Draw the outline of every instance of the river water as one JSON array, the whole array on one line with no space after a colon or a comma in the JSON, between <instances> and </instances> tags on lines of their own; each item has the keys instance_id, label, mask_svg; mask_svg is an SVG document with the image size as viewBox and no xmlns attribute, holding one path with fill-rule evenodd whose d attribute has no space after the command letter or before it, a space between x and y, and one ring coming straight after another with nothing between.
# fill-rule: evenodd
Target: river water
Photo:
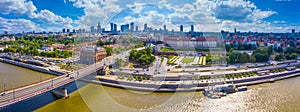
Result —
<instances>
[{"instance_id":1,"label":"river water","mask_svg":"<svg viewBox=\"0 0 300 112\"><path fill-rule=\"evenodd\" d=\"M0 91L3 91L4 89L4 84L6 89L6 90L22 86L33 83L38 82L42 79L43 80L50 78L55 77L55 75L47 74L31 70L13 65L0 62Z\"/></svg>"},{"instance_id":2,"label":"river water","mask_svg":"<svg viewBox=\"0 0 300 112\"><path fill-rule=\"evenodd\" d=\"M159 112L188 112L192 111L197 112L201 111L208 112L220 112L249 111L254 112L268 111L291 112L300 112L300 76L275 82L273 83L267 83L258 85L250 86L248 91L231 94L220 99L210 99L203 96L201 92L168 93L153 93L132 91L104 86L93 84L89 84L70 94L70 97L66 99L59 99L34 111L37 112L87 112L91 111L100 112L129 112L136 111ZM0 79L3 84L4 79L8 82L13 82L17 85L22 85L32 83L40 80L40 75L46 78L54 77L50 75L37 72L7 64L0 63Z\"/></svg>"},{"instance_id":3,"label":"river water","mask_svg":"<svg viewBox=\"0 0 300 112\"><path fill-rule=\"evenodd\" d=\"M255 112L269 111L290 112L300 112L300 77L295 77L293 78L283 80L272 83L268 83L252 86L250 86L248 91L232 94L229 95L220 99L210 99L203 96L201 92L170 93L156 93L138 92L104 86L93 84L89 84L75 92L71 94L69 99L61 99L51 103L35 111L38 112L55 112L60 111L71 112L75 111L80 112L96 111L101 112L129 112L136 111L171 112L188 112L192 111L216 112L248 111Z\"/></svg>"}]
</instances>

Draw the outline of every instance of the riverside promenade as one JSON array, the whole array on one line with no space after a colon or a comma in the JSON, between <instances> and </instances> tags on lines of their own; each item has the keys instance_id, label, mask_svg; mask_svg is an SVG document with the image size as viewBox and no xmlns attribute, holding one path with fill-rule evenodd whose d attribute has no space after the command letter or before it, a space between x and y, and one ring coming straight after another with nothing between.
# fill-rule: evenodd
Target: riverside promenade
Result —
<instances>
[{"instance_id":1,"label":"riverside promenade","mask_svg":"<svg viewBox=\"0 0 300 112\"><path fill-rule=\"evenodd\" d=\"M237 86L244 86L256 84L272 82L292 77L299 76L300 74L300 69L296 68L298 69L290 70L286 70L281 72L275 73L270 73L267 75L259 75L255 76L238 78L234 79L220 78L217 80L209 79L204 81L196 80L187 80L185 79L183 80L179 78L177 81L155 80L132 81L130 81L127 79L120 79L116 76L100 76L85 78L81 79L81 81L89 82L92 83L105 85L120 88L142 91L150 91L165 92L188 91L198 91L203 90L207 87L210 86L226 84L234 84ZM300 65L299 61L294 63L284 64L280 65L272 66L270 66L258 68L246 70L240 70L232 72L223 72L223 75L235 73L252 72L269 70L288 67L294 67ZM161 75L159 79L167 79L165 78L169 75ZM152 76L152 79L156 79L154 78L158 76ZM215 73L211 76L216 75Z\"/></svg>"}]
</instances>

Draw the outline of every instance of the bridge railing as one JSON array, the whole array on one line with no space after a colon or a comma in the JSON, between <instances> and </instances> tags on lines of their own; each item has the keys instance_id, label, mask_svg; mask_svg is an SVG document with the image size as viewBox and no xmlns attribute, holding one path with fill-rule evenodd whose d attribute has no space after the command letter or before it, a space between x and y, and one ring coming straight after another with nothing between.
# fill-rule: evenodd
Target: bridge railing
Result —
<instances>
[{"instance_id":1,"label":"bridge railing","mask_svg":"<svg viewBox=\"0 0 300 112\"><path fill-rule=\"evenodd\" d=\"M4 91L1 91L0 89L0 94L2 92L6 92L7 93L14 90L16 91L22 89L26 89L26 87L28 87L32 85L38 84L39 83L53 80L63 76L66 76L66 74L62 74L62 75L50 78L48 78L41 80L40 81L31 83L24 85L13 88L8 89Z\"/></svg>"}]
</instances>

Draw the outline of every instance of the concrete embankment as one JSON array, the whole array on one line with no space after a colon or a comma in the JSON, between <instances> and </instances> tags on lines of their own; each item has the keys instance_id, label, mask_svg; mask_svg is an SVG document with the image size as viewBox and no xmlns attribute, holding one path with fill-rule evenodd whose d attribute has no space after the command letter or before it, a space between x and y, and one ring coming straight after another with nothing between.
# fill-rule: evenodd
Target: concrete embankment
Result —
<instances>
[{"instance_id":1,"label":"concrete embankment","mask_svg":"<svg viewBox=\"0 0 300 112\"><path fill-rule=\"evenodd\" d=\"M298 69L291 71L287 71L279 73L270 73L270 75L260 76L258 76L243 78L231 80L226 79L225 81L208 82L194 81L172 81L171 83L168 81L158 81L140 82L136 81L136 82L132 81L120 80L119 79L107 78L104 76L100 76L99 79L100 80L81 79L83 81L98 84L100 84L113 87L121 88L133 90L146 91L169 92L184 91L197 91L204 90L206 86L215 85L220 85L225 83L229 84L233 83L237 86L244 86L258 84L272 82L292 77L299 76L300 74L300 69Z\"/></svg>"},{"instance_id":2,"label":"concrete embankment","mask_svg":"<svg viewBox=\"0 0 300 112\"><path fill-rule=\"evenodd\" d=\"M46 73L50 74L59 75L61 75L65 73L62 71L54 70L47 68L34 65L25 63L12 60L0 58L0 61L3 62L14 65L26 68L37 71Z\"/></svg>"}]
</instances>

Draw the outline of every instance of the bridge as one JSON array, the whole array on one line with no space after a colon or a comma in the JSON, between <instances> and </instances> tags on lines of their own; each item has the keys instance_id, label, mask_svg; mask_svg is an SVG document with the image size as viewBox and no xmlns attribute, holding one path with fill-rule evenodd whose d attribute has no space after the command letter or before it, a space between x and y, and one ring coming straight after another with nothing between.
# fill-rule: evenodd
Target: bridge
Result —
<instances>
[{"instance_id":1,"label":"bridge","mask_svg":"<svg viewBox=\"0 0 300 112\"><path fill-rule=\"evenodd\" d=\"M93 64L86 67L73 72L71 75L67 74L65 74L49 79L45 80L35 83L24 86L10 90L4 92L3 91L1 96L0 97L0 108L3 107L22 101L47 92L52 91L64 85L68 84L77 80L81 78L96 72L102 68L106 65L111 64L118 58L124 58L128 55L130 51L126 51L121 54L115 55L108 57L105 58L99 62ZM136 49L137 50L145 49L143 48L145 47Z\"/></svg>"}]
</instances>

